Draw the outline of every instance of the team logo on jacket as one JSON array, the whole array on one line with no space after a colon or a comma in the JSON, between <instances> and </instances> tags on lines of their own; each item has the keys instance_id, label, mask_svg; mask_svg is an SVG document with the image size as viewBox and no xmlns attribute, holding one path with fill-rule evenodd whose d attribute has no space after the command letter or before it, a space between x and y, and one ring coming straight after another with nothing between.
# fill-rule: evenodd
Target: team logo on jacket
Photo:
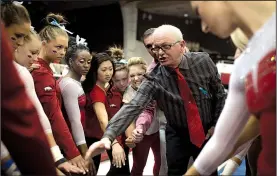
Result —
<instances>
[{"instance_id":1,"label":"team logo on jacket","mask_svg":"<svg viewBox=\"0 0 277 176\"><path fill-rule=\"evenodd\" d=\"M50 87L45 87L44 90L47 91L51 91L53 89Z\"/></svg>"},{"instance_id":2,"label":"team logo on jacket","mask_svg":"<svg viewBox=\"0 0 277 176\"><path fill-rule=\"evenodd\" d=\"M110 107L116 107L116 105L115 104L111 104Z\"/></svg>"}]
</instances>

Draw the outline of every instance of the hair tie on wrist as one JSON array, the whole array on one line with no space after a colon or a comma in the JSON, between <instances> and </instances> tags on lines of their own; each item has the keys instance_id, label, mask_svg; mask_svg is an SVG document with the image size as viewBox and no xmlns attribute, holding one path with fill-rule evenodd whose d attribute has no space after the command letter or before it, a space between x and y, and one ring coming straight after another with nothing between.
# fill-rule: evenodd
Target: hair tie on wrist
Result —
<instances>
[{"instance_id":1,"label":"hair tie on wrist","mask_svg":"<svg viewBox=\"0 0 277 176\"><path fill-rule=\"evenodd\" d=\"M64 158L61 159L55 162L55 166L57 167L61 164L66 162L68 161Z\"/></svg>"}]
</instances>

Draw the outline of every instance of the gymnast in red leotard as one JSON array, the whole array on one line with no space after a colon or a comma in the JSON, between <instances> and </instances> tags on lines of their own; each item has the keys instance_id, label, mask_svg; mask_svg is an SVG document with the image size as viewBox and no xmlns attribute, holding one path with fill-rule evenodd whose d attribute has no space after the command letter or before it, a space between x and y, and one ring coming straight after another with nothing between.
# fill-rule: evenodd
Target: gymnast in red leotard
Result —
<instances>
[{"instance_id":1,"label":"gymnast in red leotard","mask_svg":"<svg viewBox=\"0 0 277 176\"><path fill-rule=\"evenodd\" d=\"M191 168L187 171L186 175L208 175L230 156L239 151L241 145L260 134L262 139L262 150L259 157L258 164L258 173L261 175L276 175L276 62L275 58L276 48L276 15L275 13L276 9L275 2L263 2L216 1L195 1L191 2L192 6L202 19L202 30L205 32L210 32L222 38L228 37L236 28L240 28L246 35L250 39L246 49L235 62L234 68L230 80L228 97L223 110L217 123L214 134L202 151ZM254 114L257 118L253 117L249 118L249 114ZM216 12L213 10L217 8Z\"/></svg>"}]
</instances>

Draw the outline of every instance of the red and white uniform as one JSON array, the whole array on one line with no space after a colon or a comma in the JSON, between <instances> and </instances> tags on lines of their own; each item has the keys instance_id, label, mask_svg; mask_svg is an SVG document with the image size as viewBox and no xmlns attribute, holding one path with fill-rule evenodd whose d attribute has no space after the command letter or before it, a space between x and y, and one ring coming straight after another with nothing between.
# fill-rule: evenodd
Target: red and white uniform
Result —
<instances>
[{"instance_id":1,"label":"red and white uniform","mask_svg":"<svg viewBox=\"0 0 277 176\"><path fill-rule=\"evenodd\" d=\"M258 167L258 171L260 175L276 175L276 66L276 62L274 58L276 51L276 13L264 24L258 32L256 32L250 41L246 49L242 54L235 62L234 69L231 76L228 96L224 108L216 125L215 132L213 136L204 148L196 160L194 166L201 175L207 175L224 161L233 148L251 113L260 118L260 132L262 139L262 150L259 158Z\"/></svg>"},{"instance_id":2,"label":"red and white uniform","mask_svg":"<svg viewBox=\"0 0 277 176\"><path fill-rule=\"evenodd\" d=\"M32 74L34 80L35 88L37 95L46 115L47 115L51 125L54 137L59 147L63 150L65 154L67 159L72 159L80 155L79 151L76 146L61 111L61 94L59 86L53 76L53 73L49 65L44 59L38 58L37 62L40 66L40 68L33 71Z\"/></svg>"},{"instance_id":3,"label":"red and white uniform","mask_svg":"<svg viewBox=\"0 0 277 176\"><path fill-rule=\"evenodd\" d=\"M84 109L86 102L86 97L80 82L73 79L69 77L65 77L63 78L62 78L58 81L60 88L63 100L63 114L66 121L72 133L72 135L77 146L79 145L86 144L86 143L83 126L82 127L82 122L84 122L85 115L84 113Z\"/></svg>"}]
</instances>

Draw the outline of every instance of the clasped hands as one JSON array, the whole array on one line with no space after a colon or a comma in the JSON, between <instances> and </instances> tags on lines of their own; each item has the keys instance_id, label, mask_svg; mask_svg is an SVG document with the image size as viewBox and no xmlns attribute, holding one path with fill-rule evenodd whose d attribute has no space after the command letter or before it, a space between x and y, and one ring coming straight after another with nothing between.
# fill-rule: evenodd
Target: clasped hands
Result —
<instances>
[{"instance_id":1,"label":"clasped hands","mask_svg":"<svg viewBox=\"0 0 277 176\"><path fill-rule=\"evenodd\" d=\"M111 148L111 141L108 139L110 138L102 138L101 140L92 144L89 148L86 154L85 159L87 161L89 161L89 159L95 156L100 154L106 150L110 150ZM123 165L125 165L125 162L126 158L124 150L119 144L120 143L114 143L112 147L113 151L113 163L116 167L120 167ZM125 143L129 148L133 148L137 145L135 144L138 143L143 139L143 130L137 129L135 129L132 133L132 135L127 138L125 142Z\"/></svg>"}]
</instances>

